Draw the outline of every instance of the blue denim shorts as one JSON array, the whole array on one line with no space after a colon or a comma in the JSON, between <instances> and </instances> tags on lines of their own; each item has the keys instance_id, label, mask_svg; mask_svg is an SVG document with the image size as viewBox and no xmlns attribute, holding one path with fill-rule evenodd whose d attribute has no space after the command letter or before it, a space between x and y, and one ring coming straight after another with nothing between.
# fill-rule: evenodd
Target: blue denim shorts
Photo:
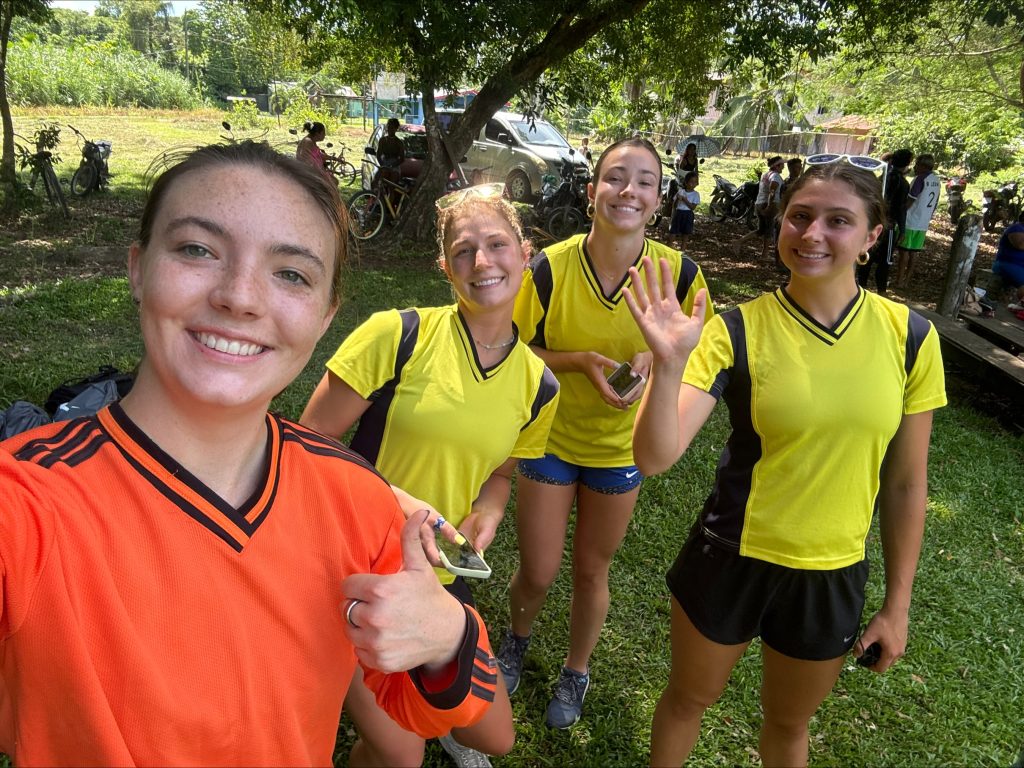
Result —
<instances>
[{"instance_id":1,"label":"blue denim shorts","mask_svg":"<svg viewBox=\"0 0 1024 768\"><path fill-rule=\"evenodd\" d=\"M518 467L520 474L529 479L541 483L552 485L570 485L579 483L596 492L611 495L617 495L631 491L641 484L643 477L635 465L620 467L587 467L567 462L550 453L541 458L520 460Z\"/></svg>"}]
</instances>

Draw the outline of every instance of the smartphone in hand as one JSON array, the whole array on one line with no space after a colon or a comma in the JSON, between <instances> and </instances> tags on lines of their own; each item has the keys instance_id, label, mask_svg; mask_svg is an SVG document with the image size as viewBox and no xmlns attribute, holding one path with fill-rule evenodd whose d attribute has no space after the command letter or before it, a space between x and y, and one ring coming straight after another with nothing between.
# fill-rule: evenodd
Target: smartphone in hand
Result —
<instances>
[{"instance_id":1,"label":"smartphone in hand","mask_svg":"<svg viewBox=\"0 0 1024 768\"><path fill-rule=\"evenodd\" d=\"M868 667L872 667L880 660L881 652L881 645L876 641L866 648L863 654L856 658L856 663L861 666Z\"/></svg>"},{"instance_id":2,"label":"smartphone in hand","mask_svg":"<svg viewBox=\"0 0 1024 768\"><path fill-rule=\"evenodd\" d=\"M625 399L646 381L641 374L634 372L629 362L620 364L607 378L608 384L619 397Z\"/></svg>"},{"instance_id":3,"label":"smartphone in hand","mask_svg":"<svg viewBox=\"0 0 1024 768\"><path fill-rule=\"evenodd\" d=\"M459 536L461 544L451 541L442 535L436 537L439 555L443 567L452 574L469 578L488 578L492 572L490 566L484 561L483 557L464 536Z\"/></svg>"}]
</instances>

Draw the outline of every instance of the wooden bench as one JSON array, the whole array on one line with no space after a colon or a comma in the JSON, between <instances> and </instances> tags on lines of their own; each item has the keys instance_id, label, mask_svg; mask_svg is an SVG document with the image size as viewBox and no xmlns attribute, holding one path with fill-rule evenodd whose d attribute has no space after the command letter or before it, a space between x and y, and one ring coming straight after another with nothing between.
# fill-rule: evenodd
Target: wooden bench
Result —
<instances>
[{"instance_id":1,"label":"wooden bench","mask_svg":"<svg viewBox=\"0 0 1024 768\"><path fill-rule=\"evenodd\" d=\"M1024 350L1024 323L1001 304L996 306L995 317L986 317L962 314L959 319L967 324L971 331L987 339L997 346L1007 351L1013 355L1020 355Z\"/></svg>"},{"instance_id":2,"label":"wooden bench","mask_svg":"<svg viewBox=\"0 0 1024 768\"><path fill-rule=\"evenodd\" d=\"M978 372L982 374L995 373L996 377L986 377L986 382L1002 389L1024 409L1024 360L971 330L970 326L959 323L913 303L912 308L933 323L939 335L944 356L948 358L959 357L976 365L981 364ZM980 325L986 318L970 317L971 326ZM987 319L989 324L1002 323L998 318Z\"/></svg>"}]
</instances>

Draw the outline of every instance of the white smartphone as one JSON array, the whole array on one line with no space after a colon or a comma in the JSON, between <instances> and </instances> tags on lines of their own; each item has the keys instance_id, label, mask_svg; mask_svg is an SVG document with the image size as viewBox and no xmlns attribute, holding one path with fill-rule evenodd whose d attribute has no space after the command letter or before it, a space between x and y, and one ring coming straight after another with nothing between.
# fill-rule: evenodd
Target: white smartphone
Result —
<instances>
[{"instance_id":1,"label":"white smartphone","mask_svg":"<svg viewBox=\"0 0 1024 768\"><path fill-rule=\"evenodd\" d=\"M445 569L455 575L471 578L485 579L493 572L482 556L465 537L460 536L462 543L458 544L451 541L442 535L438 535L436 538L440 559Z\"/></svg>"},{"instance_id":2,"label":"white smartphone","mask_svg":"<svg viewBox=\"0 0 1024 768\"><path fill-rule=\"evenodd\" d=\"M635 373L628 362L620 364L607 378L608 384L619 397L624 399L630 395L634 390L645 382L645 378L641 374Z\"/></svg>"}]
</instances>

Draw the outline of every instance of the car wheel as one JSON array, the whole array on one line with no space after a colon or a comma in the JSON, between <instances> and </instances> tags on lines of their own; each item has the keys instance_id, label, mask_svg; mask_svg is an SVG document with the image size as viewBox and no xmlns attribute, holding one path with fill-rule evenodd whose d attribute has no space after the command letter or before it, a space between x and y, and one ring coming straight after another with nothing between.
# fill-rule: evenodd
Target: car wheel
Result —
<instances>
[{"instance_id":1,"label":"car wheel","mask_svg":"<svg viewBox=\"0 0 1024 768\"><path fill-rule=\"evenodd\" d=\"M529 203L532 196L532 192L529 179L526 174L517 170L510 173L506 180L506 186L507 192L511 200L518 202Z\"/></svg>"}]
</instances>

